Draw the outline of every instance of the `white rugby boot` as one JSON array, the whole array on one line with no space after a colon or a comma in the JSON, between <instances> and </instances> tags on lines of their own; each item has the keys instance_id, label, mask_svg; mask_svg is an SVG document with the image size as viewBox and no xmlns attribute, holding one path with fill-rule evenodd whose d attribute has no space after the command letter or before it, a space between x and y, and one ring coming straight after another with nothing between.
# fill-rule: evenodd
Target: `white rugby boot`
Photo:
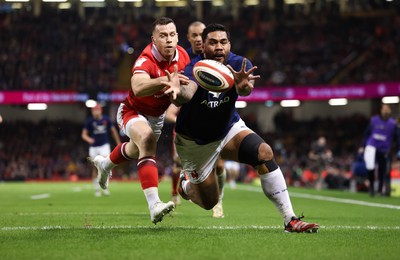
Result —
<instances>
[{"instance_id":1,"label":"white rugby boot","mask_svg":"<svg viewBox=\"0 0 400 260\"><path fill-rule=\"evenodd\" d=\"M175 204L171 201L165 203L161 201L159 201L152 205L150 209L150 213L151 221L155 224L162 221L164 216L169 213L175 210Z\"/></svg>"},{"instance_id":2,"label":"white rugby boot","mask_svg":"<svg viewBox=\"0 0 400 260\"><path fill-rule=\"evenodd\" d=\"M103 156L99 155L98 155L93 159L89 157L87 158L97 169L98 173L97 180L100 186L103 190L107 190L108 188L109 180L112 176L112 174L110 170L109 171L105 170L102 163L105 158Z\"/></svg>"},{"instance_id":3,"label":"white rugby boot","mask_svg":"<svg viewBox=\"0 0 400 260\"><path fill-rule=\"evenodd\" d=\"M224 214L223 211L222 202L220 201L213 207L212 211L213 209L213 217L216 218L224 218Z\"/></svg>"}]
</instances>

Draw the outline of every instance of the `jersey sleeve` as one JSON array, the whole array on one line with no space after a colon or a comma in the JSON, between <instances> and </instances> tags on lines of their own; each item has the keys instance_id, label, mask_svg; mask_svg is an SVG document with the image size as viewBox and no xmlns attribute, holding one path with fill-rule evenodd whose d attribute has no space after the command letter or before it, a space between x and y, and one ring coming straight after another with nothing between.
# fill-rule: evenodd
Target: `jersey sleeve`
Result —
<instances>
[{"instance_id":1,"label":"jersey sleeve","mask_svg":"<svg viewBox=\"0 0 400 260\"><path fill-rule=\"evenodd\" d=\"M152 57L151 50L151 44L150 44L145 47L145 48L135 62L132 68L132 74L139 73L146 73L149 75L151 75L152 70L154 67L154 60L150 57Z\"/></svg>"},{"instance_id":2,"label":"jersey sleeve","mask_svg":"<svg viewBox=\"0 0 400 260\"><path fill-rule=\"evenodd\" d=\"M194 58L196 59L191 60L189 64L185 67L184 71L184 75L188 77L189 77L189 79L194 81L193 72L193 68L195 63L197 63L200 59L198 58Z\"/></svg>"},{"instance_id":3,"label":"jersey sleeve","mask_svg":"<svg viewBox=\"0 0 400 260\"><path fill-rule=\"evenodd\" d=\"M133 68L132 69L132 74L141 73L145 73L149 75L151 75L152 67L153 69L154 65L152 61L147 57L146 56L142 56L138 58L134 64Z\"/></svg>"},{"instance_id":4,"label":"jersey sleeve","mask_svg":"<svg viewBox=\"0 0 400 260\"><path fill-rule=\"evenodd\" d=\"M242 62L243 64L244 57L235 54L231 52L228 59L228 64L236 71L240 71L242 67ZM246 71L253 67L253 66L252 62L248 59L246 61L245 69Z\"/></svg>"},{"instance_id":5,"label":"jersey sleeve","mask_svg":"<svg viewBox=\"0 0 400 260\"><path fill-rule=\"evenodd\" d=\"M86 119L84 125L83 124L83 129L89 130L90 126L90 119Z\"/></svg>"}]
</instances>

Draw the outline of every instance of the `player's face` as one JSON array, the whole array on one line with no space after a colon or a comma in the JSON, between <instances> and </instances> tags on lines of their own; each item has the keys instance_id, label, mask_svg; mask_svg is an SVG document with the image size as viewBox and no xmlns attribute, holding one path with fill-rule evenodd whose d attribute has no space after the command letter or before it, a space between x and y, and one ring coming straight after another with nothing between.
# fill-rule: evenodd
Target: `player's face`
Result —
<instances>
[{"instance_id":1,"label":"player's face","mask_svg":"<svg viewBox=\"0 0 400 260\"><path fill-rule=\"evenodd\" d=\"M320 137L318 140L318 145L321 146L321 147L326 145L326 141L325 137Z\"/></svg>"},{"instance_id":2,"label":"player's face","mask_svg":"<svg viewBox=\"0 0 400 260\"><path fill-rule=\"evenodd\" d=\"M154 30L152 37L153 45L154 43L158 50L161 54L166 60L171 61L174 56L178 41L178 34L176 31L176 27L174 23L168 23L170 24L162 25L157 25Z\"/></svg>"},{"instance_id":3,"label":"player's face","mask_svg":"<svg viewBox=\"0 0 400 260\"><path fill-rule=\"evenodd\" d=\"M102 109L100 108L93 108L91 109L92 115L94 118L101 118L102 114Z\"/></svg>"},{"instance_id":4,"label":"player's face","mask_svg":"<svg viewBox=\"0 0 400 260\"><path fill-rule=\"evenodd\" d=\"M204 45L204 50L203 50L205 58L210 59L212 59L220 62L224 64L226 63L230 52L231 45L226 33L227 32L221 31L216 31L214 32L210 32L205 40Z\"/></svg>"},{"instance_id":5,"label":"player's face","mask_svg":"<svg viewBox=\"0 0 400 260\"><path fill-rule=\"evenodd\" d=\"M194 54L198 54L202 53L203 49L202 39L201 35L203 31L205 26L203 25L193 25L195 26L190 26L188 30L187 38L190 43Z\"/></svg>"},{"instance_id":6,"label":"player's face","mask_svg":"<svg viewBox=\"0 0 400 260\"><path fill-rule=\"evenodd\" d=\"M386 120L390 118L391 112L391 108L389 106L385 105L383 105L381 109L381 115L384 120Z\"/></svg>"}]
</instances>

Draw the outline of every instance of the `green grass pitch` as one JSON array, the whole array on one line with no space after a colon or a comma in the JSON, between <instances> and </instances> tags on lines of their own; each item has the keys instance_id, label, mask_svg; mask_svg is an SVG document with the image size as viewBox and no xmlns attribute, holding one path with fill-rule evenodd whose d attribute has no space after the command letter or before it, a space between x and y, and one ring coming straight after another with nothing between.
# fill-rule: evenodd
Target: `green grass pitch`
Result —
<instances>
[{"instance_id":1,"label":"green grass pitch","mask_svg":"<svg viewBox=\"0 0 400 260\"><path fill-rule=\"evenodd\" d=\"M212 211L206 211L189 202L185 201L169 216L156 225L152 224L142 190L138 182L110 182L111 197L95 197L92 184L88 182L75 182L73 183L0 183L0 259L185 259L375 259L398 259L400 255L399 239L400 235L400 199L395 197L389 198L377 197L372 199L366 194L324 190L320 191L309 189L289 187L294 209L297 214L305 213L305 221L320 223L321 228L317 234L308 234L284 233L282 220L277 210L261 191L260 187L240 184L234 191L227 186L225 190L224 207L225 219L212 219ZM162 181L160 185L160 198L165 201L170 200L170 181Z\"/></svg>"}]
</instances>

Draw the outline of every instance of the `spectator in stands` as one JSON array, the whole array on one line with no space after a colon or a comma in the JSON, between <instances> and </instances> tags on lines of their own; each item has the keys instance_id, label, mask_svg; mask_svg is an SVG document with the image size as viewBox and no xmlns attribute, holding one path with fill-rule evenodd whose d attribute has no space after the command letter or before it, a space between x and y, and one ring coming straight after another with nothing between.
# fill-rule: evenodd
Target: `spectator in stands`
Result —
<instances>
[{"instance_id":1,"label":"spectator in stands","mask_svg":"<svg viewBox=\"0 0 400 260\"><path fill-rule=\"evenodd\" d=\"M326 138L324 136L320 136L318 139L311 144L311 148L308 154L308 156L313 165L312 169L316 173L318 177L316 181L316 185L315 187L319 190L321 190L323 185L324 177L322 174L323 171L326 170L327 165L332 162L333 159L332 152L327 146Z\"/></svg>"},{"instance_id":2,"label":"spectator in stands","mask_svg":"<svg viewBox=\"0 0 400 260\"><path fill-rule=\"evenodd\" d=\"M258 64L263 64L259 68L260 74L271 76L256 83L258 86L311 85L320 84L357 83L400 80L400 69L398 56L400 52L400 15L395 14L384 17L343 17L328 9L315 16L287 16L284 20L268 19L261 13L266 11L261 9L256 11L242 11L238 20L228 16L213 17L212 12L205 14L204 20L215 20L235 29L232 36L238 42L236 52L245 53ZM132 24L132 11L122 7L117 15L105 7L102 15L88 13L85 19L80 19L75 9L62 11L68 15L52 15L58 10L50 8L36 17L33 13L22 10L15 10L0 17L0 57L3 66L0 67L0 89L15 90L19 89L34 90L43 90L110 91L116 88L128 88L118 84L119 66L123 60L121 54L121 43L128 41L133 49L143 49L148 35L145 22ZM186 25L188 19L194 19L192 13L177 13L180 28ZM154 18L140 13L140 20L147 21ZM243 19L253 23L242 23Z\"/></svg>"}]
</instances>

